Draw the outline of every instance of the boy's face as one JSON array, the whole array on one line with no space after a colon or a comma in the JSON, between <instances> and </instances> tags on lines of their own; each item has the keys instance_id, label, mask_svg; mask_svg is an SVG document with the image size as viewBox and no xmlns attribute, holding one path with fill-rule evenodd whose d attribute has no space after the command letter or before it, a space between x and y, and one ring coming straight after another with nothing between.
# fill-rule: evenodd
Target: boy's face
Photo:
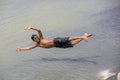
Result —
<instances>
[{"instance_id":1,"label":"boy's face","mask_svg":"<svg viewBox=\"0 0 120 80\"><path fill-rule=\"evenodd\" d=\"M39 42L40 40L38 36L34 36L33 40L35 41L33 42Z\"/></svg>"}]
</instances>

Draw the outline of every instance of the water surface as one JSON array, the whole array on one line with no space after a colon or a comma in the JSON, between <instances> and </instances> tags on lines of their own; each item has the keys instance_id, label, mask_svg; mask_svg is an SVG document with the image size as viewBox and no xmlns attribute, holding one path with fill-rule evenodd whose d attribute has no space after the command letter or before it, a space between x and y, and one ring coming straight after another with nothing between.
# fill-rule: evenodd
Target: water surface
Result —
<instances>
[{"instance_id":1,"label":"water surface","mask_svg":"<svg viewBox=\"0 0 120 80\"><path fill-rule=\"evenodd\" d=\"M0 0L0 34L1 38L0 43L0 80L98 80L98 73L105 69L111 69L115 71L115 72L120 71L119 67L120 65L119 60L120 62L120 44L119 46L120 40L120 13L120 1L118 0L61 0L59 1L55 0ZM18 53L14 50L18 47L25 47L35 43L30 40L30 36L36 31L24 31L24 27L28 25L32 25L41 29L45 37L51 38L58 37L82 35L86 32L93 34L93 37L89 38L88 44L83 41L79 44L72 48L64 49L55 48L49 49L38 48L28 51Z\"/></svg>"}]
</instances>

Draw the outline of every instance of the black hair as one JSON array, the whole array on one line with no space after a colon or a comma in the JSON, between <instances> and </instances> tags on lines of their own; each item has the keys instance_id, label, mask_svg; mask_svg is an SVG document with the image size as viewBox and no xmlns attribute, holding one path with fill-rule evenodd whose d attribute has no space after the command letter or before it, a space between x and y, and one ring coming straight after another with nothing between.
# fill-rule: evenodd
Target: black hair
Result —
<instances>
[{"instance_id":1,"label":"black hair","mask_svg":"<svg viewBox=\"0 0 120 80\"><path fill-rule=\"evenodd\" d=\"M34 42L34 36L37 36L37 34L32 34L31 38Z\"/></svg>"}]
</instances>

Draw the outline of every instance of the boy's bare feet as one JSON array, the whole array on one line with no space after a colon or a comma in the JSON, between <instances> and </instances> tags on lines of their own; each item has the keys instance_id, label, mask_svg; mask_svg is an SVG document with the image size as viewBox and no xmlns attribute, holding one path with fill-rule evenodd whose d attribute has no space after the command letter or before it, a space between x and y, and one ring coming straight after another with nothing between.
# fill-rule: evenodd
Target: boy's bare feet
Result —
<instances>
[{"instance_id":1,"label":"boy's bare feet","mask_svg":"<svg viewBox=\"0 0 120 80\"><path fill-rule=\"evenodd\" d=\"M84 35L88 37L91 37L93 35L91 34L85 33Z\"/></svg>"},{"instance_id":2,"label":"boy's bare feet","mask_svg":"<svg viewBox=\"0 0 120 80\"><path fill-rule=\"evenodd\" d=\"M88 42L88 37L92 36L92 34L85 33L84 36L84 41L87 42Z\"/></svg>"}]
</instances>

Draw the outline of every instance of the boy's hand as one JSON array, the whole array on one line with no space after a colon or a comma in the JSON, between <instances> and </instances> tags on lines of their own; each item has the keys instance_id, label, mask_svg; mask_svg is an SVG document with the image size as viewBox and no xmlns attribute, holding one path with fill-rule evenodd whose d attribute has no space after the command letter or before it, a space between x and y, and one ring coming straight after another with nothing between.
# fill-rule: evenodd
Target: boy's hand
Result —
<instances>
[{"instance_id":1,"label":"boy's hand","mask_svg":"<svg viewBox=\"0 0 120 80\"><path fill-rule=\"evenodd\" d=\"M28 26L23 29L27 30L31 30L32 27L30 26Z\"/></svg>"},{"instance_id":2,"label":"boy's hand","mask_svg":"<svg viewBox=\"0 0 120 80\"><path fill-rule=\"evenodd\" d=\"M17 48L16 50L17 52L21 51L21 48Z\"/></svg>"}]
</instances>

